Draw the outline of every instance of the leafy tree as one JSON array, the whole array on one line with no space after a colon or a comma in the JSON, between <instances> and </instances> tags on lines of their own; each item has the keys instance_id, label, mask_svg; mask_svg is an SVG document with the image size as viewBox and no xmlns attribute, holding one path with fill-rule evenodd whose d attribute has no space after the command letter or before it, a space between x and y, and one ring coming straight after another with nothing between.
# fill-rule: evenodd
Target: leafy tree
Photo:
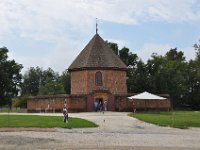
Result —
<instances>
[{"instance_id":1,"label":"leafy tree","mask_svg":"<svg viewBox=\"0 0 200 150\"><path fill-rule=\"evenodd\" d=\"M17 63L13 60L8 60L8 54L7 56L8 50L6 47L2 47L4 48L0 48L0 105L8 104L11 105L11 98L18 95L19 89L21 82L22 76L20 73L20 72L23 67L22 65Z\"/></svg>"},{"instance_id":2,"label":"leafy tree","mask_svg":"<svg viewBox=\"0 0 200 150\"><path fill-rule=\"evenodd\" d=\"M50 81L53 81L58 80L59 76L60 75L52 70L54 69L49 68L46 70L42 71L41 78L41 85L43 86Z\"/></svg>"},{"instance_id":3,"label":"leafy tree","mask_svg":"<svg viewBox=\"0 0 200 150\"><path fill-rule=\"evenodd\" d=\"M58 73L54 72L51 68L47 68L49 69L43 71L42 73L41 82L39 90L39 94L45 95L44 94L50 95L53 94L60 94L64 93L64 87L62 83L62 81Z\"/></svg>"},{"instance_id":4,"label":"leafy tree","mask_svg":"<svg viewBox=\"0 0 200 150\"><path fill-rule=\"evenodd\" d=\"M139 60L136 54L131 53L128 48L125 47L120 50L118 49L118 45L115 43L109 43L111 48L113 49L116 54L118 54L121 59L127 66L127 74L128 78L127 80L128 92L135 93L141 92L146 90L150 92L159 94L162 93L168 93L173 101L173 105L175 108L188 106L192 108L200 108L200 50L200 41L196 45L195 43L194 48L196 52L196 56L195 60L191 60L190 62L186 62L183 51L178 51L177 48L170 49L165 56L158 56L157 54L153 54L146 64Z\"/></svg>"},{"instance_id":5,"label":"leafy tree","mask_svg":"<svg viewBox=\"0 0 200 150\"><path fill-rule=\"evenodd\" d=\"M146 68L148 73L147 73L149 85L149 87L148 91L154 93L167 93L168 86L166 80L169 77L167 77L165 65L166 65L166 60L163 56L159 56L156 54L152 54L151 59L148 60L147 64L147 68Z\"/></svg>"},{"instance_id":6,"label":"leafy tree","mask_svg":"<svg viewBox=\"0 0 200 150\"><path fill-rule=\"evenodd\" d=\"M119 55L122 61L128 66L129 64L128 65L129 60L128 62L129 58L129 49L125 47L124 47L119 51Z\"/></svg>"},{"instance_id":7,"label":"leafy tree","mask_svg":"<svg viewBox=\"0 0 200 150\"><path fill-rule=\"evenodd\" d=\"M109 43L106 41L109 45L111 49L115 52L116 55L120 54L119 53L118 45L115 43L109 42Z\"/></svg>"},{"instance_id":8,"label":"leafy tree","mask_svg":"<svg viewBox=\"0 0 200 150\"><path fill-rule=\"evenodd\" d=\"M194 46L196 53L196 60L200 60L200 41L199 39L199 43L195 44L194 45Z\"/></svg>"},{"instance_id":9,"label":"leafy tree","mask_svg":"<svg viewBox=\"0 0 200 150\"><path fill-rule=\"evenodd\" d=\"M13 107L17 107L26 108L27 107L27 103L28 95L22 95L18 97L19 98L14 99L12 105Z\"/></svg>"},{"instance_id":10,"label":"leafy tree","mask_svg":"<svg viewBox=\"0 0 200 150\"><path fill-rule=\"evenodd\" d=\"M134 69L134 73L132 79L133 77L133 83L129 83L128 81L128 85L131 86L132 86L131 90L132 88L133 92L138 93L143 92L149 89L148 80L148 78L146 66L141 60L139 61L138 61L136 65L136 69Z\"/></svg>"},{"instance_id":11,"label":"leafy tree","mask_svg":"<svg viewBox=\"0 0 200 150\"><path fill-rule=\"evenodd\" d=\"M194 60L190 60L190 62L188 64L186 72L187 73L186 82L186 86L187 88L184 96L185 96L186 101L185 104L189 106L190 106L195 109L199 109L200 107L200 77L198 73L200 70L200 64L198 64L198 61Z\"/></svg>"},{"instance_id":12,"label":"leafy tree","mask_svg":"<svg viewBox=\"0 0 200 150\"><path fill-rule=\"evenodd\" d=\"M30 68L29 68L27 72L24 74L23 79L22 90L21 88L22 92L22 95L26 94L24 95L28 95L27 94L33 95L37 95L39 92L39 88L41 84L42 80L42 73L43 75L42 71L43 72L41 68L37 67L36 68L32 67Z\"/></svg>"},{"instance_id":13,"label":"leafy tree","mask_svg":"<svg viewBox=\"0 0 200 150\"><path fill-rule=\"evenodd\" d=\"M199 43L195 44L194 43L194 48L196 52L196 56L195 60L190 60L188 64L187 71L186 69L187 77L187 84L186 82L187 88L186 99L186 103L194 109L200 109L200 43L199 45L200 41L199 39Z\"/></svg>"},{"instance_id":14,"label":"leafy tree","mask_svg":"<svg viewBox=\"0 0 200 150\"><path fill-rule=\"evenodd\" d=\"M184 53L181 51L179 51L178 53L177 48L173 48L175 49L170 49L169 52L166 53L166 56L167 60L173 61L177 60L178 61L185 61Z\"/></svg>"},{"instance_id":15,"label":"leafy tree","mask_svg":"<svg viewBox=\"0 0 200 150\"><path fill-rule=\"evenodd\" d=\"M60 94L65 93L64 88L64 80L63 78L59 76L59 74L55 72L50 68L46 69L48 70L43 70L42 68L36 67L37 68L32 67L24 74L23 78L24 80L22 86L22 95L34 95L43 94L41 95L49 94L47 95L54 94Z\"/></svg>"},{"instance_id":16,"label":"leafy tree","mask_svg":"<svg viewBox=\"0 0 200 150\"><path fill-rule=\"evenodd\" d=\"M64 87L64 90L66 94L70 94L71 88L71 84L70 75L68 71L66 70L62 73L61 78L61 82Z\"/></svg>"},{"instance_id":17,"label":"leafy tree","mask_svg":"<svg viewBox=\"0 0 200 150\"><path fill-rule=\"evenodd\" d=\"M48 95L59 94L63 94L64 92L64 87L60 81L59 80L59 79L55 80L52 80L46 81L46 84L41 86L39 92L39 94L44 95Z\"/></svg>"},{"instance_id":18,"label":"leafy tree","mask_svg":"<svg viewBox=\"0 0 200 150\"><path fill-rule=\"evenodd\" d=\"M179 107L183 103L182 98L186 90L186 85L185 87L186 79L186 72L185 74L186 64L184 54L183 52L179 51L178 52L176 48L175 49L171 49L167 52L165 56L158 56L155 54L153 54L151 59L148 60L147 64L149 79L149 91L155 93L166 93L170 94L172 100L175 107Z\"/></svg>"}]
</instances>

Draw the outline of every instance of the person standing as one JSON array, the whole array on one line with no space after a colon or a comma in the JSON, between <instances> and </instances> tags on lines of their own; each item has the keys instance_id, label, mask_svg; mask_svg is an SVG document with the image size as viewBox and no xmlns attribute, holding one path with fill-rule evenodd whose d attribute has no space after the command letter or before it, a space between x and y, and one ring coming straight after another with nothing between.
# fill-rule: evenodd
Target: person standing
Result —
<instances>
[{"instance_id":1,"label":"person standing","mask_svg":"<svg viewBox=\"0 0 200 150\"><path fill-rule=\"evenodd\" d=\"M95 108L96 113L98 109L98 104L97 100L95 100L94 104Z\"/></svg>"},{"instance_id":2,"label":"person standing","mask_svg":"<svg viewBox=\"0 0 200 150\"><path fill-rule=\"evenodd\" d=\"M134 114L136 111L136 109L134 101L132 102L133 112Z\"/></svg>"},{"instance_id":3,"label":"person standing","mask_svg":"<svg viewBox=\"0 0 200 150\"><path fill-rule=\"evenodd\" d=\"M102 101L99 101L99 109L101 113L102 110Z\"/></svg>"},{"instance_id":4,"label":"person standing","mask_svg":"<svg viewBox=\"0 0 200 150\"><path fill-rule=\"evenodd\" d=\"M64 120L65 123L69 122L68 121L68 113L66 105L66 102L65 102L63 110Z\"/></svg>"},{"instance_id":5,"label":"person standing","mask_svg":"<svg viewBox=\"0 0 200 150\"><path fill-rule=\"evenodd\" d=\"M107 100L105 100L104 103L104 110L107 111Z\"/></svg>"}]
</instances>

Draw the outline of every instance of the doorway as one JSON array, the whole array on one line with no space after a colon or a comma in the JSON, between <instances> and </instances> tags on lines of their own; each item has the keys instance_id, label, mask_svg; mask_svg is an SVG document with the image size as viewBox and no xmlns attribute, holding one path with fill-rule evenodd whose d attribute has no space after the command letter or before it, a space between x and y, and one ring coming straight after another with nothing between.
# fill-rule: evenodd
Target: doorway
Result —
<instances>
[{"instance_id":1,"label":"doorway","mask_svg":"<svg viewBox=\"0 0 200 150\"><path fill-rule=\"evenodd\" d=\"M102 111L103 109L103 99L101 98L96 98L94 104L94 109L97 113L97 111Z\"/></svg>"}]
</instances>

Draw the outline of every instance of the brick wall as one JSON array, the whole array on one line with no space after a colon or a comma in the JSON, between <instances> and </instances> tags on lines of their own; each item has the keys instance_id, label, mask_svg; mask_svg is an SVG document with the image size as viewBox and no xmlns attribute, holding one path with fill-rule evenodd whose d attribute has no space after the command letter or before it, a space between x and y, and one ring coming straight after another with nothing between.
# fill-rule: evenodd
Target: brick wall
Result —
<instances>
[{"instance_id":1,"label":"brick wall","mask_svg":"<svg viewBox=\"0 0 200 150\"><path fill-rule=\"evenodd\" d=\"M170 101L169 99L165 100L134 100L132 101L126 98L131 95L114 96L109 93L105 93L101 92L103 93L95 93L87 95L61 95L45 96L41 96L29 97L27 103L27 108L28 112L58 112L62 113L65 98L67 101L67 107L69 112L78 112L93 111L94 109L94 102L95 98L102 98L104 102L104 100L108 100L108 110L111 111L132 111L133 109L133 101L134 101L136 109L139 110L170 110L171 106L170 105Z\"/></svg>"},{"instance_id":2,"label":"brick wall","mask_svg":"<svg viewBox=\"0 0 200 150\"><path fill-rule=\"evenodd\" d=\"M74 71L70 73L71 81L71 94L75 95L76 94L87 94L87 71L83 70L85 71Z\"/></svg>"},{"instance_id":3,"label":"brick wall","mask_svg":"<svg viewBox=\"0 0 200 150\"><path fill-rule=\"evenodd\" d=\"M125 94L127 93L126 76L126 71L114 70L83 70L79 71L72 71L71 74L71 94L88 94L92 92L94 90L108 90L113 94ZM100 71L102 74L102 86L96 86L95 81L95 75L97 71Z\"/></svg>"},{"instance_id":4,"label":"brick wall","mask_svg":"<svg viewBox=\"0 0 200 150\"><path fill-rule=\"evenodd\" d=\"M39 96L29 97L27 103L27 108L28 112L62 112L64 105L65 98L67 102L67 107L69 112L77 112L81 111L82 112L86 111L86 105L87 97L84 95L73 96L57 95L53 95L49 96Z\"/></svg>"},{"instance_id":5,"label":"brick wall","mask_svg":"<svg viewBox=\"0 0 200 150\"><path fill-rule=\"evenodd\" d=\"M38 96L32 97L32 96L28 98L27 105L28 112L58 112L62 111L64 105L64 101L66 97L67 96Z\"/></svg>"},{"instance_id":6,"label":"brick wall","mask_svg":"<svg viewBox=\"0 0 200 150\"><path fill-rule=\"evenodd\" d=\"M72 112L86 112L87 110L87 96L85 95L78 95L80 96L75 95L74 96L70 96L69 99L68 103L69 101L68 107L69 105L69 111Z\"/></svg>"}]
</instances>

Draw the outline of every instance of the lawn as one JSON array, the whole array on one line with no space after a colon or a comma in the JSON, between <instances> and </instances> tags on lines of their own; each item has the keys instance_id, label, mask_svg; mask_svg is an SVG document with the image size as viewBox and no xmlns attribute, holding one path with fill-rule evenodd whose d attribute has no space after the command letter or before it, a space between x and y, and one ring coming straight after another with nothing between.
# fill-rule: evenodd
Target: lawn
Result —
<instances>
[{"instance_id":1,"label":"lawn","mask_svg":"<svg viewBox=\"0 0 200 150\"><path fill-rule=\"evenodd\" d=\"M4 108L0 108L0 113L3 112L3 113L10 112L24 113L28 112L27 111L27 109L25 108L14 108L10 109L5 107Z\"/></svg>"},{"instance_id":2,"label":"lawn","mask_svg":"<svg viewBox=\"0 0 200 150\"><path fill-rule=\"evenodd\" d=\"M48 128L52 128L56 127L65 128L83 128L96 127L98 126L94 123L84 119L76 118L69 118L69 121L66 125L63 121L63 117L61 116L46 116L28 115L13 115L7 114L9 115L0 115L0 128L5 128L10 127L8 128L17 127L29 127Z\"/></svg>"},{"instance_id":3,"label":"lawn","mask_svg":"<svg viewBox=\"0 0 200 150\"><path fill-rule=\"evenodd\" d=\"M129 115L143 121L154 124L161 126L168 126L172 127L186 129L184 128L195 127L200 127L200 112L198 111L175 111L173 112L168 112L152 113L148 112L144 113L140 112L136 113L135 114L131 113Z\"/></svg>"}]
</instances>

